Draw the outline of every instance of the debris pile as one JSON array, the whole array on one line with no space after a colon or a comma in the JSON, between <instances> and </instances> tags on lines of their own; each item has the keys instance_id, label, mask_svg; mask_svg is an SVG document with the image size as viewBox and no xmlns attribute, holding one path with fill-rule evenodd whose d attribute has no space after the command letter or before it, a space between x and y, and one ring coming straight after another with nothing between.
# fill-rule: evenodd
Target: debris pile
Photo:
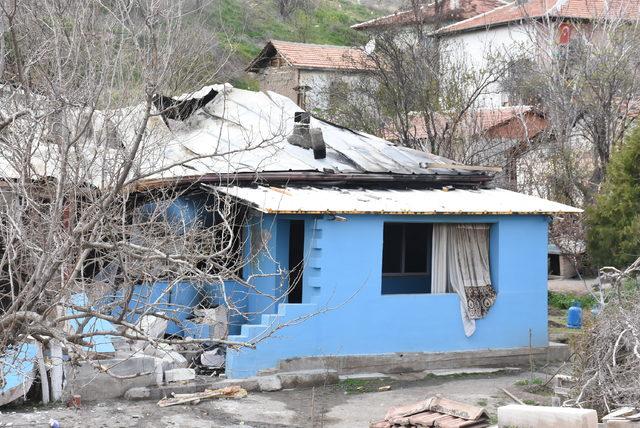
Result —
<instances>
[{"instance_id":1,"label":"debris pile","mask_svg":"<svg viewBox=\"0 0 640 428\"><path fill-rule=\"evenodd\" d=\"M608 425L605 426L619 426L617 425L633 427L637 426L636 424L640 425L640 409L635 407L623 407L618 409L603 417L602 421Z\"/></svg>"},{"instance_id":2,"label":"debris pile","mask_svg":"<svg viewBox=\"0 0 640 428\"><path fill-rule=\"evenodd\" d=\"M197 404L203 400L210 399L241 398L247 397L247 391L239 386L230 386L219 389L212 390L208 389L202 392L187 394L176 394L171 398L164 398L158 402L158 406L162 407L166 407L183 404Z\"/></svg>"},{"instance_id":3,"label":"debris pile","mask_svg":"<svg viewBox=\"0 0 640 428\"><path fill-rule=\"evenodd\" d=\"M413 427L432 427L455 428L469 427L478 428L490 426L489 417L484 408L470 405L441 397L432 397L430 398L413 404L391 407L386 414L384 420L370 424L370 428Z\"/></svg>"},{"instance_id":4,"label":"debris pile","mask_svg":"<svg viewBox=\"0 0 640 428\"><path fill-rule=\"evenodd\" d=\"M563 405L595 409L601 414L609 414L613 409L640 402L640 291L631 279L626 287L620 287L610 296L609 300L602 310L586 328L584 334L578 336L574 346L577 357L574 366L575 386L571 391L571 398L564 401Z\"/></svg>"}]
</instances>

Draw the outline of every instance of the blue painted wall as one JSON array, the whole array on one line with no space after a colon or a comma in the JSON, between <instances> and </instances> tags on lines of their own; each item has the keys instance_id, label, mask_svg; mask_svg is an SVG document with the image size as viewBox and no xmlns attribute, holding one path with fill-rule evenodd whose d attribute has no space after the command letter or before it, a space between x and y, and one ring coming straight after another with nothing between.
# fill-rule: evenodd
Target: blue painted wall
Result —
<instances>
[{"instance_id":1,"label":"blue painted wall","mask_svg":"<svg viewBox=\"0 0 640 428\"><path fill-rule=\"evenodd\" d=\"M332 221L327 216L263 217L261 227L249 227L252 235L260 233L267 241L266 251L255 257L244 274L261 293L271 294L273 298L247 293L245 305L250 323L243 325L238 335L230 336L230 340L249 342L268 337L258 343L256 349L229 350L227 357L227 373L229 377L245 377L253 375L260 369L275 367L280 359L300 356L374 354L397 352L434 352L478 349L528 347L530 329L533 347L547 346L547 219L543 216L389 216L352 215L344 222ZM464 335L457 294L425 294L381 295L383 225L385 221L422 222L491 223L491 263L493 282L498 292L498 299L486 318L478 321L475 334L468 338ZM288 267L288 219L305 219L305 265L303 289L303 304L284 304L287 280L277 272ZM276 275L254 277L268 272Z\"/></svg>"}]
</instances>

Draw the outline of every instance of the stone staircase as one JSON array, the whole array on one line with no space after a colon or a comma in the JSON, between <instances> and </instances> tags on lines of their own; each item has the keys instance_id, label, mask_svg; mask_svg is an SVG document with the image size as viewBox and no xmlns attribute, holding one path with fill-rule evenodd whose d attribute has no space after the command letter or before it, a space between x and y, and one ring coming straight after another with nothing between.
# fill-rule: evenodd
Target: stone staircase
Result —
<instances>
[{"instance_id":1,"label":"stone staircase","mask_svg":"<svg viewBox=\"0 0 640 428\"><path fill-rule=\"evenodd\" d=\"M274 333L277 330L285 326L302 321L317 310L317 304L296 304L282 303L278 305L277 312L273 314L262 314L260 320L260 324L242 324L240 335L230 335L227 340L247 343L251 343L259 341Z\"/></svg>"}]
</instances>

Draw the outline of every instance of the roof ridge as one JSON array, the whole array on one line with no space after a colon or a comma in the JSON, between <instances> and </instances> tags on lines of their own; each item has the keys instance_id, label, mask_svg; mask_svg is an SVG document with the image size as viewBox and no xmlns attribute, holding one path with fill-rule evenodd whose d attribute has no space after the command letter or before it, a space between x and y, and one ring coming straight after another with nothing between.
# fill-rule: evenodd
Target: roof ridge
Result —
<instances>
[{"instance_id":1,"label":"roof ridge","mask_svg":"<svg viewBox=\"0 0 640 428\"><path fill-rule=\"evenodd\" d=\"M300 42L281 40L272 39L267 42L272 44L283 43L293 44L303 46L329 47L331 48L354 49L358 49L358 47L354 46L337 45L312 43Z\"/></svg>"}]
</instances>

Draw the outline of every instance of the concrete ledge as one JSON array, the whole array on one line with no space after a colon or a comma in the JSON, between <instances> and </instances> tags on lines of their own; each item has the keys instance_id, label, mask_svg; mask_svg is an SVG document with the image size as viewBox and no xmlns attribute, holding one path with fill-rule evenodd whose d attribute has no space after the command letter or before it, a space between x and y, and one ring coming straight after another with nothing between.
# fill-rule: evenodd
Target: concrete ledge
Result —
<instances>
[{"instance_id":1,"label":"concrete ledge","mask_svg":"<svg viewBox=\"0 0 640 428\"><path fill-rule=\"evenodd\" d=\"M566 344L550 343L549 347L535 348L520 348L430 353L400 353L369 355L326 356L301 357L282 360L278 363L277 372L284 372L314 370L336 370L339 375L372 372L387 374L418 372L439 369L455 369L469 367L489 367L493 368L508 367L523 367L529 365L530 357L538 364L546 364L552 362L563 362L569 360L570 350Z\"/></svg>"},{"instance_id":2,"label":"concrete ledge","mask_svg":"<svg viewBox=\"0 0 640 428\"><path fill-rule=\"evenodd\" d=\"M584 428L595 428L599 425L596 411L591 409L568 408L537 406L514 405L509 405L498 408L498 426L503 427L534 428L550 428L561 427Z\"/></svg>"},{"instance_id":3,"label":"concrete ledge","mask_svg":"<svg viewBox=\"0 0 640 428\"><path fill-rule=\"evenodd\" d=\"M74 394L82 395L82 401L92 401L122 397L129 388L136 387L143 387L157 384L155 369L157 363L156 358L148 356L136 356L125 359L115 359L101 360L94 362L110 369L110 372L117 376L128 377L126 378L118 378L99 371L87 362L83 362L76 366L68 365L64 367L66 379L66 384L64 392L65 398Z\"/></svg>"},{"instance_id":4,"label":"concrete ledge","mask_svg":"<svg viewBox=\"0 0 640 428\"><path fill-rule=\"evenodd\" d=\"M159 400L166 397L170 397L174 394L182 394L202 392L208 388L212 388L213 383L209 382L197 381L198 380L184 384L179 384L156 386L158 385L131 388L124 393L124 398L132 401L152 399L155 400Z\"/></svg>"},{"instance_id":5,"label":"concrete ledge","mask_svg":"<svg viewBox=\"0 0 640 428\"><path fill-rule=\"evenodd\" d=\"M243 379L227 379L215 381L208 381L201 379L184 384L172 384L135 387L128 390L124 395L126 399L134 401L141 400L159 400L165 397L169 397L173 394L180 394L201 392L207 389L217 389L230 386L239 386L250 392L258 391L267 392L290 388L320 386L338 383L339 378L336 370L305 370L304 371L280 373L275 375L259 376Z\"/></svg>"}]
</instances>

